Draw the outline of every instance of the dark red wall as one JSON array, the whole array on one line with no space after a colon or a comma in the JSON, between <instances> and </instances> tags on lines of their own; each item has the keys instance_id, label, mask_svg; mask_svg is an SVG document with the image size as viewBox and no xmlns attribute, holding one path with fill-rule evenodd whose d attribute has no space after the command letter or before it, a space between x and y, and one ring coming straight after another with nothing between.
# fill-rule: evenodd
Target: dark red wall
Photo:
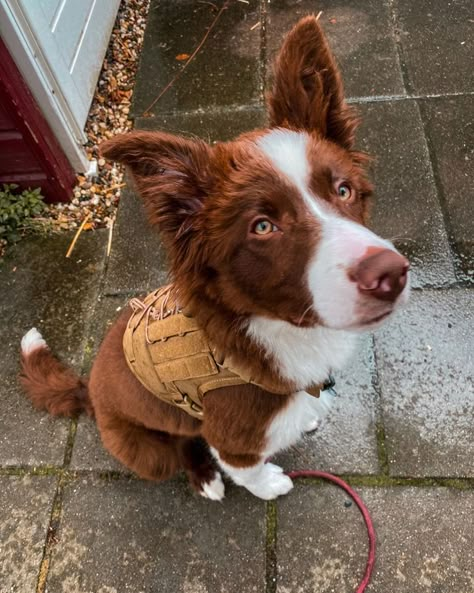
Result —
<instances>
[{"instance_id":1,"label":"dark red wall","mask_svg":"<svg viewBox=\"0 0 474 593\"><path fill-rule=\"evenodd\" d=\"M75 181L75 174L47 123L2 40L0 38L0 183L15 183L24 188L41 187L43 194L49 202L68 201L72 198L72 191Z\"/></svg>"}]
</instances>

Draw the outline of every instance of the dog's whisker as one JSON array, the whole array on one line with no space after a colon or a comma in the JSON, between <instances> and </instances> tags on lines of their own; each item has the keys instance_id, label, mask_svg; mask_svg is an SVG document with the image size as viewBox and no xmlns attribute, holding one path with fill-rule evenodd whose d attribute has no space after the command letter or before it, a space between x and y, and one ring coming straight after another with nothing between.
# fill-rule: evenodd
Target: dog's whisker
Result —
<instances>
[{"instance_id":1,"label":"dog's whisker","mask_svg":"<svg viewBox=\"0 0 474 593\"><path fill-rule=\"evenodd\" d=\"M387 239L391 242L399 241L403 242L405 241L412 242L416 242L416 239L410 237L402 236L394 236Z\"/></svg>"},{"instance_id":2,"label":"dog's whisker","mask_svg":"<svg viewBox=\"0 0 474 593\"><path fill-rule=\"evenodd\" d=\"M297 325L300 326L304 319L304 318L309 311L313 308L313 304L311 303L305 310L302 315L298 321Z\"/></svg>"}]
</instances>

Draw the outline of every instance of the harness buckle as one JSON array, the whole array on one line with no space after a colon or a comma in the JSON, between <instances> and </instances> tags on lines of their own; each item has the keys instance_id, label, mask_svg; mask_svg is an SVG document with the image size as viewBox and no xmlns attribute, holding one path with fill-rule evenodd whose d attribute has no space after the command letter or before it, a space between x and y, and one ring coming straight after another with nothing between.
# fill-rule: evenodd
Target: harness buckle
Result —
<instances>
[{"instance_id":1,"label":"harness buckle","mask_svg":"<svg viewBox=\"0 0 474 593\"><path fill-rule=\"evenodd\" d=\"M196 402L185 392L181 391L177 385L173 383L173 387L176 391L176 395L180 396L180 398L173 398L173 404L178 407L190 409L198 415L203 415L203 407Z\"/></svg>"}]
</instances>

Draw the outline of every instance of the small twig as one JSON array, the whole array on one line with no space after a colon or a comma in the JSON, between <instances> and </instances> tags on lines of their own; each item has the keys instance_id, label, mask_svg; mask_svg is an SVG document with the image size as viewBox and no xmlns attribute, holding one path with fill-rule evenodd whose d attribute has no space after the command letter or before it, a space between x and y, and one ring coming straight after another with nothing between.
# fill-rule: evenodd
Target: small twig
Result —
<instances>
[{"instance_id":1,"label":"small twig","mask_svg":"<svg viewBox=\"0 0 474 593\"><path fill-rule=\"evenodd\" d=\"M250 31L252 31L261 25L261 22L259 21L250 28Z\"/></svg>"},{"instance_id":2,"label":"small twig","mask_svg":"<svg viewBox=\"0 0 474 593\"><path fill-rule=\"evenodd\" d=\"M64 257L69 258L79 237L85 226L92 214L93 213L89 212L82 222L73 239L70 245L66 255L67 256Z\"/></svg>"},{"instance_id":3,"label":"small twig","mask_svg":"<svg viewBox=\"0 0 474 593\"><path fill-rule=\"evenodd\" d=\"M107 248L107 254L106 252L107 257L109 257L111 252L112 240L114 224L114 220L116 219L111 219L109 226L109 232Z\"/></svg>"},{"instance_id":4,"label":"small twig","mask_svg":"<svg viewBox=\"0 0 474 593\"><path fill-rule=\"evenodd\" d=\"M236 0L243 3L250 4L249 0Z\"/></svg>"},{"instance_id":5,"label":"small twig","mask_svg":"<svg viewBox=\"0 0 474 593\"><path fill-rule=\"evenodd\" d=\"M150 111L154 106L168 90L181 76L184 72L187 67L193 59L203 46L207 39L209 35L217 23L220 18L222 14L228 7L230 3L230 0L227 0L222 6L209 27L207 31L203 37L201 41L185 63L182 68L176 75L162 90L150 105L143 111L143 116L148 116Z\"/></svg>"},{"instance_id":6,"label":"small twig","mask_svg":"<svg viewBox=\"0 0 474 593\"><path fill-rule=\"evenodd\" d=\"M316 18L317 22L319 20L323 12L322 10L317 14Z\"/></svg>"},{"instance_id":7,"label":"small twig","mask_svg":"<svg viewBox=\"0 0 474 593\"><path fill-rule=\"evenodd\" d=\"M218 6L212 2L205 0L198 0L198 3L201 4L206 4L212 6L213 9L217 11L218 10Z\"/></svg>"},{"instance_id":8,"label":"small twig","mask_svg":"<svg viewBox=\"0 0 474 593\"><path fill-rule=\"evenodd\" d=\"M109 187L107 187L101 190L101 193L106 193L106 194L117 189L121 189L121 188L126 186L128 184L124 183L118 183L120 184L115 184Z\"/></svg>"}]
</instances>

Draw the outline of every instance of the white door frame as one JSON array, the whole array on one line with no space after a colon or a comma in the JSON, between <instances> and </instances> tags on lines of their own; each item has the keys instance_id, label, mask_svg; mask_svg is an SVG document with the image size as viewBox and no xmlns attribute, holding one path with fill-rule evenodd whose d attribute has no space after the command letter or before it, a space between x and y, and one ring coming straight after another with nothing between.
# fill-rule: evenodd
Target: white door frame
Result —
<instances>
[{"instance_id":1,"label":"white door frame","mask_svg":"<svg viewBox=\"0 0 474 593\"><path fill-rule=\"evenodd\" d=\"M87 140L83 130L79 128L73 116L57 82L30 28L27 20L17 0L0 0L0 33L14 60L63 150L71 165L76 172L89 172L90 168L94 169L96 165L88 160L84 145Z\"/></svg>"}]
</instances>

